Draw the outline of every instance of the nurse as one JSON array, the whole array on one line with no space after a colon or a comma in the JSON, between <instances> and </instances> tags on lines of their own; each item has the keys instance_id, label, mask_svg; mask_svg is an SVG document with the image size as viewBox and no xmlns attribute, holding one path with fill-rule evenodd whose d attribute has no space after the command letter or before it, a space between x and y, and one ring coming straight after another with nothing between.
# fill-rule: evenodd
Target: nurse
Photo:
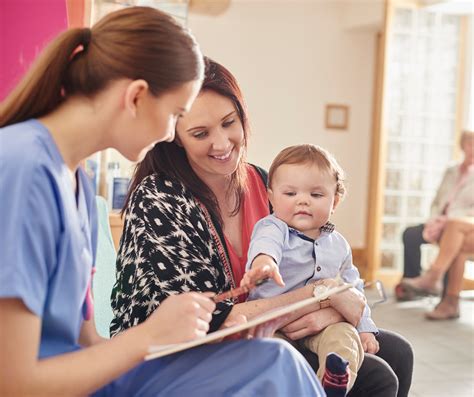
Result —
<instances>
[{"instance_id":1,"label":"nurse","mask_svg":"<svg viewBox=\"0 0 474 397\"><path fill-rule=\"evenodd\" d=\"M47 48L27 75L0 107L0 217L2 224L0 235L1 270L0 285L0 395L59 395L162 396L267 395L324 395L312 371L296 351L283 342L264 340L227 342L190 350L145 363L143 359L149 346L185 342L205 335L215 306L206 294L188 293L169 297L146 321L107 341L97 335L91 315L92 305L90 286L96 246L97 226L94 197L87 178L78 163L95 152L112 146L130 160L139 161L158 141L173 140L176 120L188 111L199 90L203 75L202 55L192 37L165 14L151 8L131 7L108 15L91 29L72 29L63 33Z\"/></svg>"}]
</instances>

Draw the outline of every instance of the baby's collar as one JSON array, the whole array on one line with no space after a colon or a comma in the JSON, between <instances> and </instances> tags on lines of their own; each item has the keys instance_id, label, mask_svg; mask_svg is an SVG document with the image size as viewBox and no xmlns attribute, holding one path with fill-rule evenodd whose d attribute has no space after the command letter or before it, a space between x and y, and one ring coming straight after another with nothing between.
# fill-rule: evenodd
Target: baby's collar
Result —
<instances>
[{"instance_id":1,"label":"baby's collar","mask_svg":"<svg viewBox=\"0 0 474 397\"><path fill-rule=\"evenodd\" d=\"M332 223L328 221L327 223L320 227L320 231L323 233L327 233L328 234L332 233L335 229L335 225ZM289 226L288 227L289 231L295 233L299 237L305 240L309 241L314 242L315 240L307 236L303 233L300 231Z\"/></svg>"}]
</instances>

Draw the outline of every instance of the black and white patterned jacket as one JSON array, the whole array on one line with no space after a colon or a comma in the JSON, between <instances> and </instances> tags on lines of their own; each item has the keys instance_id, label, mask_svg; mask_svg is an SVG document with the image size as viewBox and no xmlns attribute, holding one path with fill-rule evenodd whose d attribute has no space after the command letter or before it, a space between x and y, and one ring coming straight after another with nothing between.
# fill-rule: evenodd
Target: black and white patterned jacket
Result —
<instances>
[{"instance_id":1,"label":"black and white patterned jacket","mask_svg":"<svg viewBox=\"0 0 474 397\"><path fill-rule=\"evenodd\" d=\"M192 291L211 291L219 293L229 289L233 284L232 275L222 264L220 256L227 254L222 250L223 233L212 220L207 211L180 182L154 174L145 178L135 190L131 198L125 220L124 229L116 263L116 281L112 293L112 307L114 314L110 329L111 336L144 321L168 295ZM211 331L218 329L232 308L233 302L229 300L218 304L211 323Z\"/></svg>"}]
</instances>

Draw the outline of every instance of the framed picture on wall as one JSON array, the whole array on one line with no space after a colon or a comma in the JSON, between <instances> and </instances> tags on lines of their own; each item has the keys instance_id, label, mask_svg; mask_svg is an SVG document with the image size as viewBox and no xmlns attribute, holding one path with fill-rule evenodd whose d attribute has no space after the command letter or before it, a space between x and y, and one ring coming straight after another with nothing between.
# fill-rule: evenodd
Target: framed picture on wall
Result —
<instances>
[{"instance_id":1,"label":"framed picture on wall","mask_svg":"<svg viewBox=\"0 0 474 397\"><path fill-rule=\"evenodd\" d=\"M349 106L340 104L326 104L325 125L326 129L335 129L344 130L348 129L349 123Z\"/></svg>"}]
</instances>

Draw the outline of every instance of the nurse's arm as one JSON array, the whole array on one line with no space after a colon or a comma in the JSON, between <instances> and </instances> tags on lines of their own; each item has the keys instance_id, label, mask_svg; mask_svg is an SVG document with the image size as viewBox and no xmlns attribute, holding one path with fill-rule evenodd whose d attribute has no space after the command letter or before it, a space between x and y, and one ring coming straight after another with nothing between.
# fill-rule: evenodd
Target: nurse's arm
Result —
<instances>
[{"instance_id":1,"label":"nurse's arm","mask_svg":"<svg viewBox=\"0 0 474 397\"><path fill-rule=\"evenodd\" d=\"M79 340L80 345L86 347L91 346L95 344L103 342L109 340L100 336L97 332L93 315L90 320L85 320L82 326L80 335Z\"/></svg>"},{"instance_id":2,"label":"nurse's arm","mask_svg":"<svg viewBox=\"0 0 474 397\"><path fill-rule=\"evenodd\" d=\"M41 319L29 310L20 299L0 298L0 396L35 395L49 396L80 395L88 395L102 387L143 361L150 345L162 345L182 342L205 336L215 307L214 303L203 294L190 293L168 297L147 321L130 329L107 341L71 353L67 353L44 359L38 359L41 329Z\"/></svg>"},{"instance_id":3,"label":"nurse's arm","mask_svg":"<svg viewBox=\"0 0 474 397\"><path fill-rule=\"evenodd\" d=\"M89 348L77 352L69 353L45 359L37 359L40 341L41 325L41 319L28 310L20 299L0 299L0 371L2 375L0 379L0 395L5 396L30 395L87 395L139 363L143 359L145 348L138 338L132 338L132 331L107 343L101 343Z\"/></svg>"}]
</instances>

